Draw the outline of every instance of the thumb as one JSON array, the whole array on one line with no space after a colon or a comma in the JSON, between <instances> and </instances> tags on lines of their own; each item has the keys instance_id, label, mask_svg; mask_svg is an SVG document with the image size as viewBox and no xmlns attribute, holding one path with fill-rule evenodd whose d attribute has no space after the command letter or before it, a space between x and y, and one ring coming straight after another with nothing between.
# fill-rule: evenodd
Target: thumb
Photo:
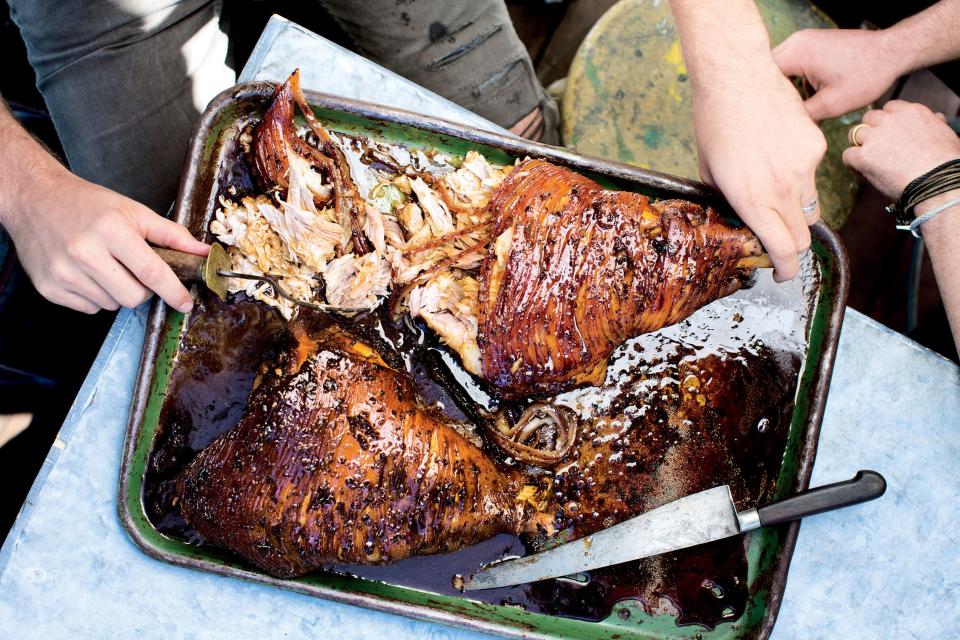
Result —
<instances>
[{"instance_id":1,"label":"thumb","mask_svg":"<svg viewBox=\"0 0 960 640\"><path fill-rule=\"evenodd\" d=\"M152 244L206 257L209 252L210 246L194 238L186 227L156 214L152 214L143 220L144 238Z\"/></svg>"},{"instance_id":2,"label":"thumb","mask_svg":"<svg viewBox=\"0 0 960 640\"><path fill-rule=\"evenodd\" d=\"M842 162L852 169L861 173L862 157L862 148L860 147L851 146L845 149L842 154Z\"/></svg>"},{"instance_id":3,"label":"thumb","mask_svg":"<svg viewBox=\"0 0 960 640\"><path fill-rule=\"evenodd\" d=\"M848 111L843 105L838 103L835 95L835 91L829 87L825 87L816 93L803 103L811 119L818 122L842 115Z\"/></svg>"}]
</instances>

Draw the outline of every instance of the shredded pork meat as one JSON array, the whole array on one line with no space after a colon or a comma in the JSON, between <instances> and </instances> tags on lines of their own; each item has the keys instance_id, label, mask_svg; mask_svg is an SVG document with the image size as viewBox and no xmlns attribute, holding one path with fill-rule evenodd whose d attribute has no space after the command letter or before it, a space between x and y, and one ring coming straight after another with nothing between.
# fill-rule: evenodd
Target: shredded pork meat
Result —
<instances>
[{"instance_id":1,"label":"shredded pork meat","mask_svg":"<svg viewBox=\"0 0 960 640\"><path fill-rule=\"evenodd\" d=\"M411 292L409 302L410 314L414 317L421 317L432 330L452 349L461 355L463 367L470 373L479 374L481 365L480 352L477 342L479 282L474 278L461 272L443 272Z\"/></svg>"},{"instance_id":2,"label":"shredded pork meat","mask_svg":"<svg viewBox=\"0 0 960 640\"><path fill-rule=\"evenodd\" d=\"M293 103L268 114L272 127L268 135L254 136L259 169L274 186L267 194L233 200L222 198L210 231L227 247L235 272L281 277L281 286L297 299L352 309L374 309L395 286L404 286L401 308L422 319L459 352L470 354L464 363L470 371L478 371L477 328L477 280L463 271L477 269L490 239L485 205L512 167L495 166L474 150L467 153L461 162L438 153L431 156L440 169L436 173L394 163L401 171L393 173L380 172L354 161L352 184L374 185L368 192L359 194L363 201L356 220L344 217L336 181L350 178L330 170L331 143L346 149L344 136L326 136L326 147L312 148L292 125ZM297 312L297 305L279 296L268 283L230 278L229 292L242 292L277 308L288 320ZM356 252L357 223L368 243L369 253ZM281 90L284 101L292 99Z\"/></svg>"},{"instance_id":3,"label":"shredded pork meat","mask_svg":"<svg viewBox=\"0 0 960 640\"><path fill-rule=\"evenodd\" d=\"M389 264L378 252L371 252L358 258L352 253L336 258L328 264L325 274L327 299L330 304L340 307L365 309L375 307L379 302L381 296L386 296L389 292L391 281L391 273Z\"/></svg>"},{"instance_id":4,"label":"shredded pork meat","mask_svg":"<svg viewBox=\"0 0 960 640\"><path fill-rule=\"evenodd\" d=\"M221 198L221 206L210 226L211 231L221 243L227 245L233 271L255 275L271 274L282 278L283 285L290 294L300 300L309 301L313 299L317 269L298 260L295 251L283 238L290 231L284 222L281 232L272 225L271 220L284 221L285 216L269 197L261 195L256 197L245 197L238 203ZM292 317L296 305L278 296L269 284L252 280L230 278L227 282L230 293L243 292L255 299L277 308L286 319Z\"/></svg>"},{"instance_id":5,"label":"shredded pork meat","mask_svg":"<svg viewBox=\"0 0 960 640\"><path fill-rule=\"evenodd\" d=\"M490 199L491 195L504 179L512 167L496 166L489 163L484 156L472 150L467 152L461 168L444 176L443 181L446 187L450 190L455 202L455 206L476 211L483 211Z\"/></svg>"}]
</instances>

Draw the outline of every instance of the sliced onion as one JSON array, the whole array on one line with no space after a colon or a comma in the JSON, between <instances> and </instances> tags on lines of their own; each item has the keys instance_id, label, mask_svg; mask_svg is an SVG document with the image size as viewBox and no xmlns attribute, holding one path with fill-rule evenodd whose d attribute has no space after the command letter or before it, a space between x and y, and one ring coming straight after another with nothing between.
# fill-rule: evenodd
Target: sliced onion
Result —
<instances>
[{"instance_id":1,"label":"sliced onion","mask_svg":"<svg viewBox=\"0 0 960 640\"><path fill-rule=\"evenodd\" d=\"M525 410L515 424L510 425L503 411L498 414L493 424L485 423L484 428L496 445L520 462L547 468L552 467L564 460L572 451L576 442L578 423L577 417L572 410L565 406L540 403L533 403Z\"/></svg>"}]
</instances>

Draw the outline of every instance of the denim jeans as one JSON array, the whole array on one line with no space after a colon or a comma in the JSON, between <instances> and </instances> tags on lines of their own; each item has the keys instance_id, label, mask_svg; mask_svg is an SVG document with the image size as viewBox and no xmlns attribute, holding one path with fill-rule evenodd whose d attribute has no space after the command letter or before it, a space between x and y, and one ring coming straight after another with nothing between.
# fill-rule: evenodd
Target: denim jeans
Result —
<instances>
[{"instance_id":1,"label":"denim jeans","mask_svg":"<svg viewBox=\"0 0 960 640\"><path fill-rule=\"evenodd\" d=\"M8 0L12 17L26 42L29 58L65 151L67 163L76 174L124 194L160 212L166 211L176 194L187 145L200 113L212 97L236 81L229 59L229 42L220 25L221 3L208 0ZM544 141L556 141L557 109L539 85L527 52L511 25L503 0L314 0L352 40L357 50L394 71L508 128L539 105L544 113Z\"/></svg>"}]
</instances>

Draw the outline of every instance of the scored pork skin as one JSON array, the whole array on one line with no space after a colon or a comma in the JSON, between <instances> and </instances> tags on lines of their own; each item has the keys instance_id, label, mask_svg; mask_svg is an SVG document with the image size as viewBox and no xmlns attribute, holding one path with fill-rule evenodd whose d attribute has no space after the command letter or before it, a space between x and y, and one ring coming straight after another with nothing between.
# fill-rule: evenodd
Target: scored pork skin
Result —
<instances>
[{"instance_id":1,"label":"scored pork skin","mask_svg":"<svg viewBox=\"0 0 960 640\"><path fill-rule=\"evenodd\" d=\"M518 533L523 524L523 508L516 498L521 484L518 473L498 467L484 452L457 432L444 416L420 405L410 379L374 358L366 358L339 350L324 349L306 358L298 372L275 376L254 390L239 424L212 442L183 472L176 486L178 506L189 524L209 542L235 552L275 576L298 576L331 563L386 563L412 556L450 551L474 544L502 532Z\"/></svg>"},{"instance_id":2,"label":"scored pork skin","mask_svg":"<svg viewBox=\"0 0 960 640\"><path fill-rule=\"evenodd\" d=\"M507 396L556 393L579 385L603 383L608 358L615 348L629 338L679 322L704 305L737 291L752 270L737 266L741 259L762 252L756 237L747 228L735 228L724 222L715 210L678 199L651 203L642 194L604 189L595 182L568 169L535 159L521 162L502 183L487 206L495 219L493 247L481 265L477 340L481 357L481 376Z\"/></svg>"}]
</instances>

